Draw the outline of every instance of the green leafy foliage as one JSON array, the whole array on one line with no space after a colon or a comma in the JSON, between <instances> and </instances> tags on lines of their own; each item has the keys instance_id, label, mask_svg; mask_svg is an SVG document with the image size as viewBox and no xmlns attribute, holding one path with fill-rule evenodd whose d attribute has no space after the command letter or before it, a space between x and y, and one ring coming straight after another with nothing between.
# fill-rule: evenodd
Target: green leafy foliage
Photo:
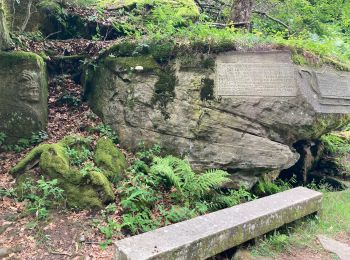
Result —
<instances>
[{"instance_id":1,"label":"green leafy foliage","mask_svg":"<svg viewBox=\"0 0 350 260\"><path fill-rule=\"evenodd\" d=\"M1 187L0 188L0 198L2 198L7 197L16 199L17 195L16 194L16 190L13 188L6 189Z\"/></svg>"},{"instance_id":2,"label":"green leafy foliage","mask_svg":"<svg viewBox=\"0 0 350 260\"><path fill-rule=\"evenodd\" d=\"M79 149L72 148L70 147L66 147L65 150L66 155L70 158L70 163L75 166L80 166L92 156L92 152L87 148L84 146L83 146Z\"/></svg>"},{"instance_id":3,"label":"green leafy foliage","mask_svg":"<svg viewBox=\"0 0 350 260\"><path fill-rule=\"evenodd\" d=\"M160 226L188 219L208 212L235 205L244 201L254 199L254 196L242 188L239 191L222 189L221 186L228 181L228 173L220 170L211 170L201 173L195 173L191 168L187 161L173 156L160 157L156 155L160 152L159 146L154 146L147 151L143 149L130 167L126 177L121 183L117 191L120 198L119 206L123 209L122 222L122 227L135 234L152 230Z\"/></svg>"},{"instance_id":4,"label":"green leafy foliage","mask_svg":"<svg viewBox=\"0 0 350 260\"><path fill-rule=\"evenodd\" d=\"M141 141L138 146L139 146L139 149L137 153L136 154L137 158L142 161L148 163L152 162L153 158L156 156L160 155L161 151L161 146L159 145L155 145L148 149L147 149L145 144L144 141ZM139 160L139 162L135 162L134 165L140 162Z\"/></svg>"},{"instance_id":5,"label":"green leafy foliage","mask_svg":"<svg viewBox=\"0 0 350 260\"><path fill-rule=\"evenodd\" d=\"M32 135L29 139L25 138L22 138L18 140L17 144L11 145L13 144L5 144L6 138L6 134L2 133L0 133L0 149L7 151L13 151L17 153L18 153L28 148L38 144L48 139L48 135L46 131L38 131L40 132L32 133Z\"/></svg>"},{"instance_id":6,"label":"green leafy foliage","mask_svg":"<svg viewBox=\"0 0 350 260\"><path fill-rule=\"evenodd\" d=\"M106 249L108 245L110 245L112 242L112 238L115 233L120 231L122 227L122 225L121 225L112 219L108 219L107 224L102 226L103 225L99 226L99 231L104 235L105 239L100 245L102 249Z\"/></svg>"},{"instance_id":7,"label":"green leafy foliage","mask_svg":"<svg viewBox=\"0 0 350 260\"><path fill-rule=\"evenodd\" d=\"M152 165L150 169L150 174L161 183L162 181L165 186L175 187L176 191L176 197L181 200L197 200L206 195L213 189L219 187L224 183L229 181L228 177L228 173L221 170L209 170L206 172L201 174L197 174L192 171L191 167L187 161L171 156L165 157L155 157Z\"/></svg>"},{"instance_id":8,"label":"green leafy foliage","mask_svg":"<svg viewBox=\"0 0 350 260\"><path fill-rule=\"evenodd\" d=\"M329 63L343 70L349 70L350 44L349 38L350 30L348 14L350 13L350 1L335 0L337 1L325 0L318 1L298 0L287 1L275 0L264 1L260 0L254 9L260 11L260 14L254 13L251 32L229 26L217 27L212 25L221 17L223 25L227 23L228 16L219 16L211 17L204 13L194 19L190 19L181 13L174 12L174 8L165 2L150 9L147 5L137 5L131 10L122 9L126 17L122 22L114 21L115 29L124 32L130 39L134 46L119 54L133 56L144 54L150 54L158 61L162 63L167 62L181 49L189 51L192 47L192 51L213 52L237 49L247 49L262 46L288 46L296 56L294 60L300 64L321 65L325 63ZM229 10L224 9L220 14L229 14Z\"/></svg>"},{"instance_id":9,"label":"green leafy foliage","mask_svg":"<svg viewBox=\"0 0 350 260\"><path fill-rule=\"evenodd\" d=\"M322 180L318 183L317 183L314 181L313 181L307 185L307 188L315 190L323 193L330 192L334 191L334 188L328 183L324 180Z\"/></svg>"},{"instance_id":10,"label":"green leafy foliage","mask_svg":"<svg viewBox=\"0 0 350 260\"><path fill-rule=\"evenodd\" d=\"M343 136L337 135L338 134L334 134L330 133L332 134L327 134L322 136L321 139L327 151L333 154L342 154L340 155L348 154L350 151L350 143L348 139Z\"/></svg>"},{"instance_id":11,"label":"green leafy foliage","mask_svg":"<svg viewBox=\"0 0 350 260\"><path fill-rule=\"evenodd\" d=\"M19 190L17 191L19 200L24 200L28 201L27 208L28 212L35 215L37 221L46 219L48 215L48 210L54 206L60 205L64 200L64 191L58 187L58 181L55 179L47 181L43 177L34 183L31 179L27 179L19 185Z\"/></svg>"},{"instance_id":12,"label":"green leafy foliage","mask_svg":"<svg viewBox=\"0 0 350 260\"><path fill-rule=\"evenodd\" d=\"M279 0L269 0L267 1L258 1L257 5L257 9L264 10L271 16L287 25L288 29L280 23L266 17L259 15L254 16L253 22L255 30L262 32L264 35L281 36L285 38L294 46L297 41L299 46L308 49L310 48L318 53L314 45L318 45L322 54L340 57L345 60L350 57L350 44L348 37L350 33L349 18L350 2L339 0L320 0L316 1L300 0L281 1Z\"/></svg>"},{"instance_id":13,"label":"green leafy foliage","mask_svg":"<svg viewBox=\"0 0 350 260\"><path fill-rule=\"evenodd\" d=\"M325 153L328 158L329 162L334 164L336 170L336 174L344 178L349 178L350 174L350 164L348 161L348 155L350 152L350 139L347 131L342 133L333 133L327 134L321 137L321 139L325 147Z\"/></svg>"},{"instance_id":14,"label":"green leafy foliage","mask_svg":"<svg viewBox=\"0 0 350 260\"><path fill-rule=\"evenodd\" d=\"M88 161L84 163L79 170L80 173L84 176L88 175L91 172L102 172L102 170L95 165L94 162L90 161Z\"/></svg>"},{"instance_id":15,"label":"green leafy foliage","mask_svg":"<svg viewBox=\"0 0 350 260\"><path fill-rule=\"evenodd\" d=\"M95 127L95 131L96 129L100 134L101 136L105 136L112 140L114 143L118 143L118 138L117 134L111 127L111 126L101 123Z\"/></svg>"},{"instance_id":16,"label":"green leafy foliage","mask_svg":"<svg viewBox=\"0 0 350 260\"><path fill-rule=\"evenodd\" d=\"M259 181L257 185L254 188L254 193L258 195L259 196L266 196L285 191L292 188L296 183L295 175L287 182L279 179L274 181L267 180L263 180Z\"/></svg>"}]
</instances>

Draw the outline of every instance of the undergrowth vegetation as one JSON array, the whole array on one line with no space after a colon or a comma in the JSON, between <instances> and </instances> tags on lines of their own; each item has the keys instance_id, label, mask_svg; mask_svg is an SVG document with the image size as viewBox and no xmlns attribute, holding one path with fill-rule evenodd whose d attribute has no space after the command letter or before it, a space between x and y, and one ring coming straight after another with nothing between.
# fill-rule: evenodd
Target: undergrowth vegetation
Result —
<instances>
[{"instance_id":1,"label":"undergrowth vegetation","mask_svg":"<svg viewBox=\"0 0 350 260\"><path fill-rule=\"evenodd\" d=\"M137 44L133 50L133 55L137 55L141 49L155 46L159 49L166 47L167 56L170 57L180 50L192 49L190 51L212 52L236 49L260 49L288 47L293 53L295 63L318 66L327 63L335 65L338 69L349 70L350 45L348 40L349 28L346 13L350 7L346 4L337 3L336 7L329 1L312 4L307 1L300 1L294 0L282 5L274 1L277 7L270 7L269 11L286 23L288 28L270 20L266 20L257 14L253 18L251 31L238 29L228 23L224 26L216 26L212 17L203 12L195 21L175 12L173 7L165 3L156 5L150 10L147 4L143 3L138 4L132 9L127 11L127 19L113 24L115 30L119 30ZM284 12L284 5L288 5L289 13ZM327 6L332 6L332 11L327 10ZM222 17L224 23L228 17ZM291 18L295 13L299 16ZM306 14L312 17L310 21Z\"/></svg>"},{"instance_id":2,"label":"undergrowth vegetation","mask_svg":"<svg viewBox=\"0 0 350 260\"><path fill-rule=\"evenodd\" d=\"M133 234L148 231L163 225L174 223L216 210L238 204L244 201L252 200L254 196L243 188L239 190L224 190L220 188L224 183L228 181L228 173L220 170L209 170L203 173L195 173L191 168L188 161L171 156L158 157L159 147L156 146L149 150L139 152L128 171L127 176L121 183L117 191L120 198L120 205L123 209L122 221L121 226L126 228Z\"/></svg>"},{"instance_id":3,"label":"undergrowth vegetation","mask_svg":"<svg viewBox=\"0 0 350 260\"><path fill-rule=\"evenodd\" d=\"M350 176L350 165L348 161L348 156L350 152L350 140L348 130L343 132L337 132L331 133L324 135L321 139L325 147L325 152L328 163L330 167L334 166L335 174L344 178L348 179Z\"/></svg>"},{"instance_id":4,"label":"undergrowth vegetation","mask_svg":"<svg viewBox=\"0 0 350 260\"><path fill-rule=\"evenodd\" d=\"M48 210L56 206L61 206L64 201L64 190L58 187L58 181L55 179L46 181L43 177L34 183L31 179L25 181L18 187L17 194L19 194L18 198L20 201L27 200L27 209L29 213L34 215L38 221L41 220L45 220L48 216Z\"/></svg>"},{"instance_id":5,"label":"undergrowth vegetation","mask_svg":"<svg viewBox=\"0 0 350 260\"><path fill-rule=\"evenodd\" d=\"M57 179L47 180L46 181L43 176L39 180L35 181L29 178L24 180L18 187L14 188L8 190L0 188L0 198L5 197L10 197L15 199L21 202L24 202L25 208L24 214L34 215L34 221L30 223L31 228L35 228L38 227L40 221L46 220L49 215L49 210L55 208L62 208L65 203L65 199L64 190L58 187L58 183Z\"/></svg>"},{"instance_id":6,"label":"undergrowth vegetation","mask_svg":"<svg viewBox=\"0 0 350 260\"><path fill-rule=\"evenodd\" d=\"M277 231L271 233L260 239L256 245L252 248L255 255L263 256L278 257L284 251L290 252L307 248L316 252L321 249L319 244L316 241L316 235L320 234L325 235L333 236L340 233L346 233L350 231L350 215L348 214L350 211L350 191L348 190L340 192L330 192L323 189L324 197L321 211L319 216L314 217L310 217L297 221L292 225L287 226Z\"/></svg>"},{"instance_id":7,"label":"undergrowth vegetation","mask_svg":"<svg viewBox=\"0 0 350 260\"><path fill-rule=\"evenodd\" d=\"M20 138L17 142L17 144L7 144L6 141L7 137L5 133L1 132L0 133L0 150L7 151L12 151L18 153L22 151L27 148L31 147L40 143L48 139L48 135L47 132L43 131L39 131L37 132L32 134L30 138Z\"/></svg>"},{"instance_id":8,"label":"undergrowth vegetation","mask_svg":"<svg viewBox=\"0 0 350 260\"><path fill-rule=\"evenodd\" d=\"M94 35L88 35L92 40L105 40L113 29L116 38L125 37L124 42L138 42L131 52L136 55L145 46L155 47L162 52L164 47L168 58L176 52L178 48L204 52L211 52L229 50L278 48L288 48L294 53L294 62L304 65L320 66L324 63L334 64L338 69L349 70L350 46L349 37L350 33L349 18L350 3L346 1L335 1L327 0L317 1L295 0L288 1L272 0L264 1L258 0L253 11L251 30L235 28L229 18L231 1L228 1L216 15L205 11L200 12L193 1L165 1L145 0L129 1L107 0L98 1L90 0L79 0L72 3L74 5L94 8L95 12L86 18L85 23L93 23L96 28L93 31ZM55 16L62 29L72 37L81 37L81 32L72 30L80 24L69 24L74 22L81 23L79 19L74 20L64 7L53 1L45 0L41 2L42 8L49 10L51 16ZM111 27L104 34L101 29L105 19ZM105 18L106 12L110 9L115 10L115 14Z\"/></svg>"}]
</instances>

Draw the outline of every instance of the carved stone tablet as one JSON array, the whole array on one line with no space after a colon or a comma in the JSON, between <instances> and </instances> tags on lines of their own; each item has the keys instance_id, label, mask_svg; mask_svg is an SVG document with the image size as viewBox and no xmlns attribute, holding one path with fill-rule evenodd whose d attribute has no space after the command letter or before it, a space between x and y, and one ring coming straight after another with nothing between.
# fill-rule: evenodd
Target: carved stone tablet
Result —
<instances>
[{"instance_id":1,"label":"carved stone tablet","mask_svg":"<svg viewBox=\"0 0 350 260\"><path fill-rule=\"evenodd\" d=\"M350 99L350 74L348 73L334 72L325 72L323 73L319 72L315 75L317 75L318 89L319 87L320 94L322 98L337 99Z\"/></svg>"},{"instance_id":2,"label":"carved stone tablet","mask_svg":"<svg viewBox=\"0 0 350 260\"><path fill-rule=\"evenodd\" d=\"M47 121L47 100L48 92L47 88L46 69L45 65L42 59L34 53L16 52L10 53L0 52L0 68L5 68L0 71L0 123L0 131L6 134L5 143L16 143L21 138L27 138L31 137L32 133L45 129Z\"/></svg>"},{"instance_id":3,"label":"carved stone tablet","mask_svg":"<svg viewBox=\"0 0 350 260\"><path fill-rule=\"evenodd\" d=\"M220 96L260 96L283 97L293 97L297 95L297 90L295 68L291 62L285 61L281 62L279 59L275 59L275 54L271 53L272 57L265 53L264 54L256 53L254 57L250 55L241 54L236 54L235 60L218 59L216 66L216 76L217 94Z\"/></svg>"}]
</instances>

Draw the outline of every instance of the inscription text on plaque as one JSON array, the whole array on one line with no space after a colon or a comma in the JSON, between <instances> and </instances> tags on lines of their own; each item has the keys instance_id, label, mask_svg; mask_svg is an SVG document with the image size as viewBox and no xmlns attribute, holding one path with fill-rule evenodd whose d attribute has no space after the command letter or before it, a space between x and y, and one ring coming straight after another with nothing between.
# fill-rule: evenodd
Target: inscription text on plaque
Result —
<instances>
[{"instance_id":1,"label":"inscription text on plaque","mask_svg":"<svg viewBox=\"0 0 350 260\"><path fill-rule=\"evenodd\" d=\"M270 96L293 97L297 95L297 87L295 75L295 70L292 64L284 63L264 63L263 61L260 63L231 63L217 62L216 73L217 94L220 96Z\"/></svg>"},{"instance_id":2,"label":"inscription text on plaque","mask_svg":"<svg viewBox=\"0 0 350 260\"><path fill-rule=\"evenodd\" d=\"M349 74L343 73L343 75L338 75L335 73L316 73L317 77L318 85L321 95L322 98L344 99L350 99L350 78Z\"/></svg>"}]
</instances>

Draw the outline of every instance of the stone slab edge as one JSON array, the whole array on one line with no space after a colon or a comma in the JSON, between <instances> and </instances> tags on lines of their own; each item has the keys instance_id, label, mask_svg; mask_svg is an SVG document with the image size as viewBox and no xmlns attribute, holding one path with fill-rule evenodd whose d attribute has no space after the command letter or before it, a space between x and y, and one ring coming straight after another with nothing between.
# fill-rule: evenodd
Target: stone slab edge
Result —
<instances>
[{"instance_id":1,"label":"stone slab edge","mask_svg":"<svg viewBox=\"0 0 350 260\"><path fill-rule=\"evenodd\" d=\"M321 209L322 193L317 192L303 187L299 187L290 190L236 206L215 212L139 235L125 239L116 242L116 259L121 260L128 259L132 260L153 259L205 259L273 230L298 219L318 211Z\"/></svg>"}]
</instances>

